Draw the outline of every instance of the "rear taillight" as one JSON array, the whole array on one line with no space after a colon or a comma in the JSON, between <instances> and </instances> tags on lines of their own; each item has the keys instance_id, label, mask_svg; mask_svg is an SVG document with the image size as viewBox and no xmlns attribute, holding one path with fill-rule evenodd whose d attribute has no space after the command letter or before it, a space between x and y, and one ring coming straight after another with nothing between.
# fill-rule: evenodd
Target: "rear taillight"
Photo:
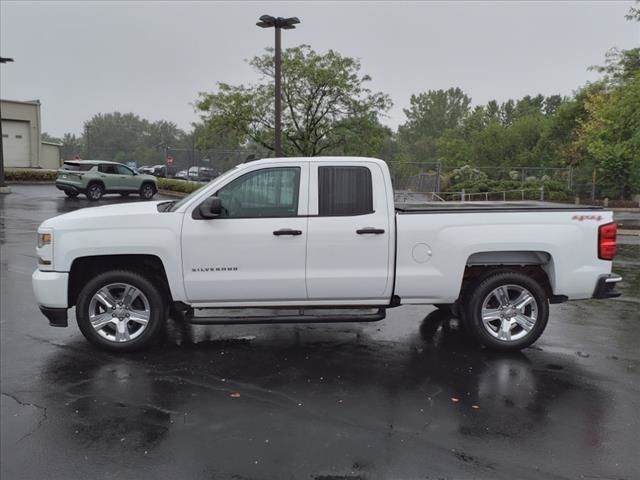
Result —
<instances>
[{"instance_id":1,"label":"rear taillight","mask_svg":"<svg viewBox=\"0 0 640 480\"><path fill-rule=\"evenodd\" d=\"M602 260L613 260L616 254L617 250L616 235L617 237L617 225L614 223L610 223L599 226L598 245L598 258Z\"/></svg>"}]
</instances>

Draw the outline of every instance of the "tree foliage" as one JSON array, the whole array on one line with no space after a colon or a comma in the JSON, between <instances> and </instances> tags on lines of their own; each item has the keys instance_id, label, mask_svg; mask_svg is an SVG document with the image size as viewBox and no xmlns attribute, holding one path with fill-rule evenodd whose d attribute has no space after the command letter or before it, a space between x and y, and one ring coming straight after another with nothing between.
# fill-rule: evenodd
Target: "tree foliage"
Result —
<instances>
[{"instance_id":1,"label":"tree foliage","mask_svg":"<svg viewBox=\"0 0 640 480\"><path fill-rule=\"evenodd\" d=\"M185 135L173 122L163 121L151 122L132 113L113 112L104 114L97 114L84 124L84 131L85 157L95 159L106 159L121 162L135 161L139 165L164 163L164 148L171 146L180 146L183 142Z\"/></svg>"},{"instance_id":2,"label":"tree foliage","mask_svg":"<svg viewBox=\"0 0 640 480\"><path fill-rule=\"evenodd\" d=\"M297 47L284 50L282 57L282 104L283 150L286 155L312 156L329 153L353 151L357 145L351 141L358 138L358 152L372 152L381 147L386 130L379 122L379 117L391 107L391 101L387 95L371 91L366 85L372 78L360 73L361 66L358 60L343 56L332 50L320 55L305 44ZM260 83L246 86L218 83L217 93L201 93L197 105L209 129L224 135L234 135L241 141L252 141L270 150L274 150L274 62L272 49L266 49L265 54L253 58L249 63L260 75Z\"/></svg>"}]
</instances>

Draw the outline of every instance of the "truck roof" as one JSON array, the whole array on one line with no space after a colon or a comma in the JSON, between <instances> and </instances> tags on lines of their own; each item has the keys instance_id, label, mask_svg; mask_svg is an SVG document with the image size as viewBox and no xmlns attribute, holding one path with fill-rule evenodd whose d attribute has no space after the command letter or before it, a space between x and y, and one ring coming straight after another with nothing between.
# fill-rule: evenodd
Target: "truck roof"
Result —
<instances>
[{"instance_id":1,"label":"truck roof","mask_svg":"<svg viewBox=\"0 0 640 480\"><path fill-rule=\"evenodd\" d=\"M122 163L110 161L100 160L65 160L64 163L79 164L110 164L123 165Z\"/></svg>"},{"instance_id":2,"label":"truck roof","mask_svg":"<svg viewBox=\"0 0 640 480\"><path fill-rule=\"evenodd\" d=\"M266 164L276 162L294 163L303 161L324 162L329 162L333 163L338 162L357 162L366 161L375 163L386 166L386 162L380 159L369 157L345 156L318 156L314 157L282 157L268 158L256 160L252 160L244 163L249 163L253 164L258 163L262 163Z\"/></svg>"}]
</instances>

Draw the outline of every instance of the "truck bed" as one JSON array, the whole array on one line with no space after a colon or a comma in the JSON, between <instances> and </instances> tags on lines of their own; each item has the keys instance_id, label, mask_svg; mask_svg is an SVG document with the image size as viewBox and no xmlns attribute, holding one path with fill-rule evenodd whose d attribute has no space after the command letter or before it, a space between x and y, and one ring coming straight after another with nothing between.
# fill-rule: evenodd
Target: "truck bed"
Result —
<instances>
[{"instance_id":1,"label":"truck bed","mask_svg":"<svg viewBox=\"0 0 640 480\"><path fill-rule=\"evenodd\" d=\"M452 213L493 212L541 211L583 211L602 210L602 207L556 203L539 201L465 201L439 202L438 201L417 203L409 202L395 202L395 211L400 214Z\"/></svg>"}]
</instances>

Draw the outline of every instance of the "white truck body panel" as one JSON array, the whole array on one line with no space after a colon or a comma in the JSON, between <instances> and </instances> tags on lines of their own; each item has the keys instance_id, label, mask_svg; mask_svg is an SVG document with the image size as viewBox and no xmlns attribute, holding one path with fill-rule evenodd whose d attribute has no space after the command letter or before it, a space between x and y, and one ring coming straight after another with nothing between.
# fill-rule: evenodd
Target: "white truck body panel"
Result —
<instances>
[{"instance_id":1,"label":"white truck body panel","mask_svg":"<svg viewBox=\"0 0 640 480\"><path fill-rule=\"evenodd\" d=\"M51 257L51 265L42 265L34 276L34 289L38 303L46 307L66 306L67 285L51 288L52 282L67 282L74 261L82 257L113 255L152 255L160 259L165 270L172 299L197 307L389 305L394 294L411 304L451 303L459 296L465 268L472 257L482 260L486 252L498 252L508 258L509 252L532 252L548 275L553 293L575 299L590 298L598 278L611 272L611 262L599 260L597 254L598 226L612 221L612 213L606 211L548 210L491 211L487 209L472 213L454 211L396 212L387 164L378 159L325 157L262 160L241 165L213 181L180 203L175 211L159 212L157 202L134 203L83 209L47 220L39 227L39 232L52 232L52 247L40 247L37 254ZM301 168L298 215L290 217L193 219L193 213L201 203L231 181L253 170L293 165ZM318 216L318 167L332 165L365 166L371 173L373 196L373 213L356 216ZM282 228L302 231L299 236L275 236L273 232ZM375 235L358 235L357 230L370 227L385 231Z\"/></svg>"}]
</instances>

